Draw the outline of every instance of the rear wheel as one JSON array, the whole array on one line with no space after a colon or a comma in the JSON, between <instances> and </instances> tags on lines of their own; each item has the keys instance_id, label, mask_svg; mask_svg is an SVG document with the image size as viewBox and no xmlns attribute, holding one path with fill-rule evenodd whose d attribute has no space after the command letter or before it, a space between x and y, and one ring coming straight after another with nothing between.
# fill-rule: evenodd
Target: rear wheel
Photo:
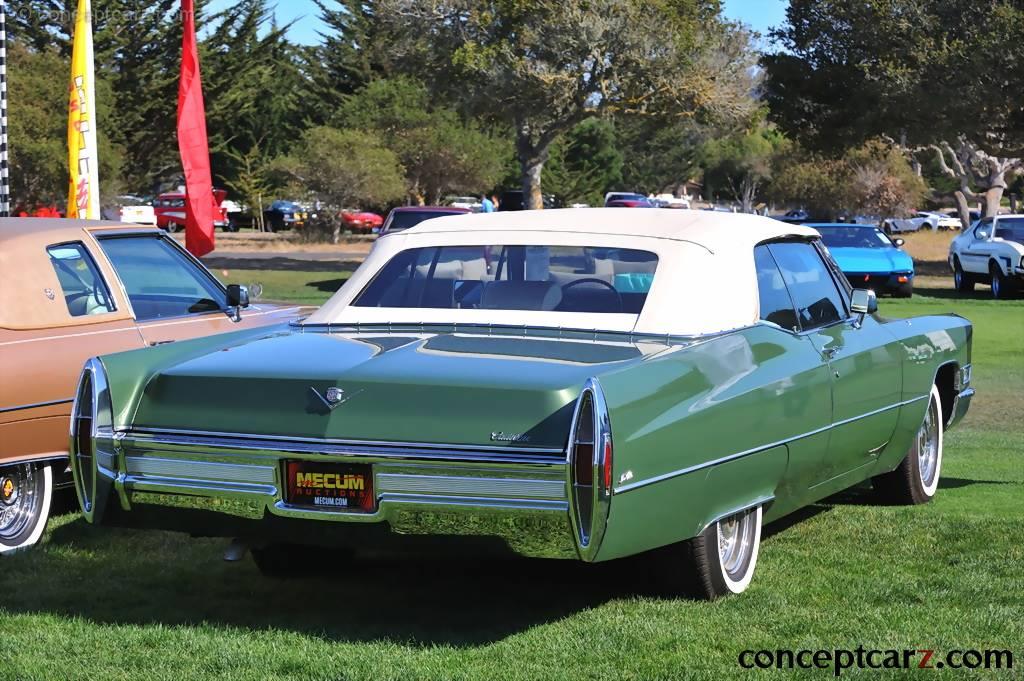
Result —
<instances>
[{"instance_id":1,"label":"rear wheel","mask_svg":"<svg viewBox=\"0 0 1024 681\"><path fill-rule=\"evenodd\" d=\"M166 229L169 233L174 233L178 232L179 228L178 224L174 222L168 222Z\"/></svg>"},{"instance_id":2,"label":"rear wheel","mask_svg":"<svg viewBox=\"0 0 1024 681\"><path fill-rule=\"evenodd\" d=\"M913 505L925 503L931 500L937 491L941 468L943 443L943 425L941 400L938 388L933 385L924 419L914 440L904 459L894 471L872 478L872 485L883 502L898 504Z\"/></svg>"},{"instance_id":3,"label":"rear wheel","mask_svg":"<svg viewBox=\"0 0 1024 681\"><path fill-rule=\"evenodd\" d=\"M756 566L761 535L762 507L758 506L712 523L702 533L687 541L661 549L661 569L666 589L674 595L687 595L709 601L732 594L742 593L749 585Z\"/></svg>"},{"instance_id":4,"label":"rear wheel","mask_svg":"<svg viewBox=\"0 0 1024 681\"><path fill-rule=\"evenodd\" d=\"M975 285L975 279L964 271L958 257L954 259L953 267L954 271L954 286L956 291L963 293L973 292Z\"/></svg>"},{"instance_id":5,"label":"rear wheel","mask_svg":"<svg viewBox=\"0 0 1024 681\"><path fill-rule=\"evenodd\" d=\"M30 464L20 464L0 468L0 554L28 547L37 543L46 527L50 510L53 488L52 471L50 465Z\"/></svg>"}]
</instances>

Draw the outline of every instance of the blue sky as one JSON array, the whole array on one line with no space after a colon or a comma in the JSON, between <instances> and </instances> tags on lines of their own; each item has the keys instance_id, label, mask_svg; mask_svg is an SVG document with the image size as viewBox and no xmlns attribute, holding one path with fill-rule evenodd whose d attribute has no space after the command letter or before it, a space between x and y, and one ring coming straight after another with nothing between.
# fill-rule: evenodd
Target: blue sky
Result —
<instances>
[{"instance_id":1,"label":"blue sky","mask_svg":"<svg viewBox=\"0 0 1024 681\"><path fill-rule=\"evenodd\" d=\"M763 34L771 27L779 25L783 22L787 0L723 0L724 12L727 17L741 21ZM276 10L278 21L282 23L294 22L291 35L294 40L308 44L318 42L317 32L319 27L316 8L312 0L278 0ZM213 10L223 9L234 4L233 0L214 0L211 4Z\"/></svg>"}]
</instances>

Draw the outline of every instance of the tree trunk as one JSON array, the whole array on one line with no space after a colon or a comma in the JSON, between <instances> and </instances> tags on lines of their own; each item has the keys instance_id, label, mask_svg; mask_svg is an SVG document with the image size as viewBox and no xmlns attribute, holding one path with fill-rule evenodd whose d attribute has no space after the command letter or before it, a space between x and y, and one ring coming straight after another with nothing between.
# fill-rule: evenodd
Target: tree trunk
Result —
<instances>
[{"instance_id":1,"label":"tree trunk","mask_svg":"<svg viewBox=\"0 0 1024 681\"><path fill-rule=\"evenodd\" d=\"M1001 201L1005 188L1005 180L992 186L984 192L984 217L993 217L997 215L1001 205Z\"/></svg>"},{"instance_id":2,"label":"tree trunk","mask_svg":"<svg viewBox=\"0 0 1024 681\"><path fill-rule=\"evenodd\" d=\"M1018 210L1018 195L1014 194L1009 194L1010 206L1010 212L1013 214L1017 214Z\"/></svg>"},{"instance_id":3,"label":"tree trunk","mask_svg":"<svg viewBox=\"0 0 1024 681\"><path fill-rule=\"evenodd\" d=\"M534 142L528 126L524 124L518 126L516 143L518 159L521 171L521 185L523 193L523 209L543 209L543 200L541 178L544 164L548 160L550 142L544 141L538 143Z\"/></svg>"},{"instance_id":4,"label":"tree trunk","mask_svg":"<svg viewBox=\"0 0 1024 681\"><path fill-rule=\"evenodd\" d=\"M967 199L964 193L958 190L953 195L957 205L958 215L961 222L961 230L967 230L970 226L970 211Z\"/></svg>"}]
</instances>

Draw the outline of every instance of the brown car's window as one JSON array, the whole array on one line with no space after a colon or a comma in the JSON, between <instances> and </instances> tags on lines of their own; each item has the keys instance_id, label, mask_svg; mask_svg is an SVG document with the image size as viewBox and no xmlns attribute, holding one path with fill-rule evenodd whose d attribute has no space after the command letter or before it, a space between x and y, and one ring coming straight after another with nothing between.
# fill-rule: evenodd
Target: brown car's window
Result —
<instances>
[{"instance_id":1,"label":"brown car's window","mask_svg":"<svg viewBox=\"0 0 1024 681\"><path fill-rule=\"evenodd\" d=\"M163 238L150 236L108 237L100 240L100 244L125 288L137 321L142 321L218 311L226 307L226 294L211 277L178 249Z\"/></svg>"},{"instance_id":2,"label":"brown car's window","mask_svg":"<svg viewBox=\"0 0 1024 681\"><path fill-rule=\"evenodd\" d=\"M49 246L47 252L61 286L69 314L74 317L102 314L114 311L115 307L108 288L91 256L81 242Z\"/></svg>"}]
</instances>

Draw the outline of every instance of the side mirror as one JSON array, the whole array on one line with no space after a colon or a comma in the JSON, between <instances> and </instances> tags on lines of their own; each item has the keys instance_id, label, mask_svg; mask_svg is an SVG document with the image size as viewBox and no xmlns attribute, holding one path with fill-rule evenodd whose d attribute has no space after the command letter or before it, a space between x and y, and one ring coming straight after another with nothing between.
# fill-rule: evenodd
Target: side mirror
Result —
<instances>
[{"instance_id":1,"label":"side mirror","mask_svg":"<svg viewBox=\"0 0 1024 681\"><path fill-rule=\"evenodd\" d=\"M863 322L864 316L877 312L878 308L876 293L872 290L861 289L857 289L853 291L851 302L851 311L859 317L855 324L858 328Z\"/></svg>"},{"instance_id":2,"label":"side mirror","mask_svg":"<svg viewBox=\"0 0 1024 681\"><path fill-rule=\"evenodd\" d=\"M238 323L241 319L240 310L249 306L249 296L247 288L243 286L235 284L227 285L227 305L232 311L232 320Z\"/></svg>"},{"instance_id":3,"label":"side mirror","mask_svg":"<svg viewBox=\"0 0 1024 681\"><path fill-rule=\"evenodd\" d=\"M897 238L893 241L897 248L902 248L905 244L905 240L901 238Z\"/></svg>"}]
</instances>

